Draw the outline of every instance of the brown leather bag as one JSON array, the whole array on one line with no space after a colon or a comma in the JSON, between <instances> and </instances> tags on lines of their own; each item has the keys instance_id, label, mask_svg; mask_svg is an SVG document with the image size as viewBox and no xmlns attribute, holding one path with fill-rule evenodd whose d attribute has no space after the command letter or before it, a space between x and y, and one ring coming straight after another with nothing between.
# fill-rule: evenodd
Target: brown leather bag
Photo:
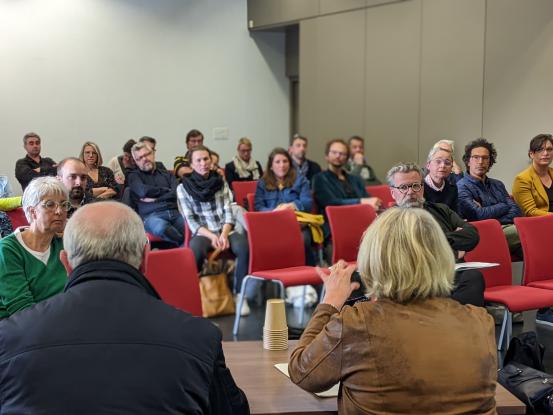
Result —
<instances>
[{"instance_id":1,"label":"brown leather bag","mask_svg":"<svg viewBox=\"0 0 553 415\"><path fill-rule=\"evenodd\" d=\"M207 258L200 275L200 282L199 282L202 305L202 311L203 317L212 317L233 314L235 313L235 306L232 294L229 288L227 277L234 269L234 261L222 259L218 258L221 251L216 249Z\"/></svg>"}]
</instances>

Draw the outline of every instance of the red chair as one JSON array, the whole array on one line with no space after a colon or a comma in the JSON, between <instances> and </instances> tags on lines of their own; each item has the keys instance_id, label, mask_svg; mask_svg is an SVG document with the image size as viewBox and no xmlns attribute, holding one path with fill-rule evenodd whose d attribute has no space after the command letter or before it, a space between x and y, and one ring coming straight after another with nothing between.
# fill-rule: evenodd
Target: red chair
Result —
<instances>
[{"instance_id":1,"label":"red chair","mask_svg":"<svg viewBox=\"0 0 553 415\"><path fill-rule=\"evenodd\" d=\"M333 245L332 264L341 259L348 262L356 262L357 255L361 239L366 229L376 218L376 213L372 206L363 204L358 205L338 206L326 206L326 213L332 237Z\"/></svg>"},{"instance_id":2,"label":"red chair","mask_svg":"<svg viewBox=\"0 0 553 415\"><path fill-rule=\"evenodd\" d=\"M145 274L147 278L159 294L163 301L177 308L188 312L196 316L202 316L202 307L200 294L198 273L196 267L194 256L191 250L187 248L176 248L172 249L150 251L146 259L146 267Z\"/></svg>"},{"instance_id":3,"label":"red chair","mask_svg":"<svg viewBox=\"0 0 553 415\"><path fill-rule=\"evenodd\" d=\"M248 283L253 279L271 281L279 286L281 297L285 297L285 287L307 285L321 284L322 282L316 271L316 267L306 266L303 241L299 224L296 219L294 212L290 210L282 210L267 212L245 212L245 219L248 226L249 256L249 274L243 279L232 333L237 336L244 294Z\"/></svg>"},{"instance_id":4,"label":"red chair","mask_svg":"<svg viewBox=\"0 0 553 415\"><path fill-rule=\"evenodd\" d=\"M246 198L248 193L255 193L257 188L257 181L233 181L231 185L234 195L235 202L239 205L244 207Z\"/></svg>"},{"instance_id":5,"label":"red chair","mask_svg":"<svg viewBox=\"0 0 553 415\"><path fill-rule=\"evenodd\" d=\"M5 212L11 221L12 227L14 230L18 227L23 226L28 226L29 224L25 215L23 208L20 207L15 209L8 211Z\"/></svg>"},{"instance_id":6,"label":"red chair","mask_svg":"<svg viewBox=\"0 0 553 415\"><path fill-rule=\"evenodd\" d=\"M505 311L497 350L502 350L504 344L509 343L512 326L512 313L533 310L553 305L553 291L545 290L526 286L512 285L512 273L509 249L500 223L494 219L470 222L479 230L480 240L478 244L472 251L465 253L465 260L470 261L491 262L501 264L497 267L481 269L486 285L484 296L485 301L504 305Z\"/></svg>"},{"instance_id":7,"label":"red chair","mask_svg":"<svg viewBox=\"0 0 553 415\"><path fill-rule=\"evenodd\" d=\"M523 251L524 259L524 266L523 281L524 285L531 287L553 290L553 261L551 257L553 244L553 215L545 215L547 216L529 217L520 217L513 219L519 235Z\"/></svg>"},{"instance_id":8,"label":"red chair","mask_svg":"<svg viewBox=\"0 0 553 415\"><path fill-rule=\"evenodd\" d=\"M382 201L382 207L387 208L395 205L395 201L392 196L390 189L388 185L374 185L370 186L366 186L366 190L371 197L379 197Z\"/></svg>"},{"instance_id":9,"label":"red chair","mask_svg":"<svg viewBox=\"0 0 553 415\"><path fill-rule=\"evenodd\" d=\"M255 193L249 193L245 196L247 197L248 206L248 210L251 212L255 211Z\"/></svg>"}]
</instances>

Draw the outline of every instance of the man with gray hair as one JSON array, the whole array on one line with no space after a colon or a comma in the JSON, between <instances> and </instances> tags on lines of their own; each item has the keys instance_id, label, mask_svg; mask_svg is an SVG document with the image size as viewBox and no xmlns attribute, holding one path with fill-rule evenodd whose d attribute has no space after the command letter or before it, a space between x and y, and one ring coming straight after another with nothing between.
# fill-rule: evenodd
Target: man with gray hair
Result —
<instances>
[{"instance_id":1,"label":"man with gray hair","mask_svg":"<svg viewBox=\"0 0 553 415\"><path fill-rule=\"evenodd\" d=\"M415 163L398 163L387 172L387 181L397 206L404 208L421 208L429 212L436 220L442 229L456 257L458 262L462 262L466 252L475 248L479 241L478 231L474 226L466 222L456 213L445 204L426 201L423 195L424 191L422 172ZM463 304L471 304L483 307L484 303L483 293L485 286L482 274L476 269L456 273L455 280L455 288L452 293L452 297Z\"/></svg>"},{"instance_id":2,"label":"man with gray hair","mask_svg":"<svg viewBox=\"0 0 553 415\"><path fill-rule=\"evenodd\" d=\"M70 276L64 292L0 322L0 374L2 394L1 412L10 413L122 413L143 414L164 413L249 414L247 401L243 393L236 385L224 361L220 331L207 320L195 317L163 303L141 271L149 249L141 219L128 207L120 203L107 201L84 206L75 213L65 228L63 249L60 258Z\"/></svg>"}]
</instances>

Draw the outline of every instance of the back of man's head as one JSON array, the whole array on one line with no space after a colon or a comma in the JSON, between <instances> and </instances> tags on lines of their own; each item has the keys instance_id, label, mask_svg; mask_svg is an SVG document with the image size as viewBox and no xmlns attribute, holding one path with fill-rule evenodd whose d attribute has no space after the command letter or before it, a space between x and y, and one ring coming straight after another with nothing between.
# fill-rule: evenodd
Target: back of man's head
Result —
<instances>
[{"instance_id":1,"label":"back of man's head","mask_svg":"<svg viewBox=\"0 0 553 415\"><path fill-rule=\"evenodd\" d=\"M117 260L128 264L138 269L143 260L145 246L147 242L142 220L132 209L122 203L105 201L105 202L89 204L78 209L68 222L66 226L63 238L64 248L67 254L67 260L73 269L82 264L93 261L106 260Z\"/></svg>"}]
</instances>

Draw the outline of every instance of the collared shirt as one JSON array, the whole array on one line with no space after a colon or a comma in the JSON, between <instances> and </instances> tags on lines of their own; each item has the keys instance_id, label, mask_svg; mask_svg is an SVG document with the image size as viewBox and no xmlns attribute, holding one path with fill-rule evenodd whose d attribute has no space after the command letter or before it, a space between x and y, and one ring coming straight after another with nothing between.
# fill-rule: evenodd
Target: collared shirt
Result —
<instances>
[{"instance_id":1,"label":"collared shirt","mask_svg":"<svg viewBox=\"0 0 553 415\"><path fill-rule=\"evenodd\" d=\"M27 155L23 158L16 161L15 174L17 179L21 185L23 191L33 179L42 176L54 176L58 173L55 167L54 167L56 163L51 159L46 157L41 157L38 163ZM40 173L34 170L40 167Z\"/></svg>"},{"instance_id":2,"label":"collared shirt","mask_svg":"<svg viewBox=\"0 0 553 415\"><path fill-rule=\"evenodd\" d=\"M229 224L234 225L235 222L231 207L232 199L232 194L227 183L225 181L223 186L219 191L214 194L213 200L206 202L202 202L193 198L184 188L182 184L177 187L177 196L179 209L183 215L191 231L192 235L195 235L200 227L204 227L214 233L219 234L222 230L224 224Z\"/></svg>"},{"instance_id":3,"label":"collared shirt","mask_svg":"<svg viewBox=\"0 0 553 415\"><path fill-rule=\"evenodd\" d=\"M292 159L292 163L298 174L299 175L306 177L308 172L309 166L307 160L304 160L304 161L301 165L296 162L295 159Z\"/></svg>"},{"instance_id":4,"label":"collared shirt","mask_svg":"<svg viewBox=\"0 0 553 415\"><path fill-rule=\"evenodd\" d=\"M438 192L444 191L443 190L446 184L446 183L445 179L444 181L440 187L439 187L434 183L429 174L427 174L424 179L426 184L432 189Z\"/></svg>"},{"instance_id":5,"label":"collared shirt","mask_svg":"<svg viewBox=\"0 0 553 415\"><path fill-rule=\"evenodd\" d=\"M504 185L501 181L487 177L482 181L466 173L463 178L457 182L459 205L459 209L461 216L470 221L489 219L496 219L502 224L512 224L514 217L522 216L522 212L518 206L510 197Z\"/></svg>"}]
</instances>

